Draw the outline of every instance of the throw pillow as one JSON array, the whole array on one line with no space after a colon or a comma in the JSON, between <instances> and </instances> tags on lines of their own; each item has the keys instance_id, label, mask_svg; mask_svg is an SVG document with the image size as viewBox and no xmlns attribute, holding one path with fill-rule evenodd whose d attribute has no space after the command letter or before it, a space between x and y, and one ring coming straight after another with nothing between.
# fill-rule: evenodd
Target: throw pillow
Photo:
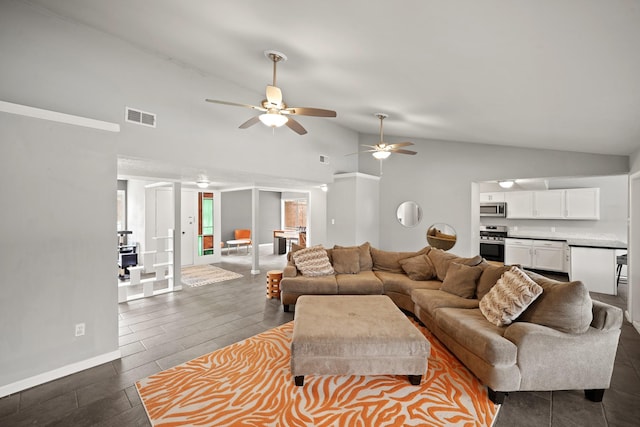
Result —
<instances>
[{"instance_id":1,"label":"throw pillow","mask_svg":"<svg viewBox=\"0 0 640 427\"><path fill-rule=\"evenodd\" d=\"M440 289L443 291L468 299L474 298L476 291L476 282L483 272L483 268L479 266L467 266L453 261L450 265L445 278Z\"/></svg>"},{"instance_id":2,"label":"throw pillow","mask_svg":"<svg viewBox=\"0 0 640 427\"><path fill-rule=\"evenodd\" d=\"M356 274L360 272L359 251L358 247L353 247L349 248L335 248L332 250L333 266L335 273L344 274Z\"/></svg>"},{"instance_id":3,"label":"throw pillow","mask_svg":"<svg viewBox=\"0 0 640 427\"><path fill-rule=\"evenodd\" d=\"M373 247L371 247L371 254L373 262L373 271L385 271L395 273L402 273L404 272L399 262L400 260L429 252L429 246L417 252L396 252L380 250Z\"/></svg>"},{"instance_id":4,"label":"throw pillow","mask_svg":"<svg viewBox=\"0 0 640 427\"><path fill-rule=\"evenodd\" d=\"M303 276L311 276L309 277L329 275L335 273L327 255L327 251L320 245L319 245L295 251L292 256L297 269L301 272Z\"/></svg>"},{"instance_id":5,"label":"throw pillow","mask_svg":"<svg viewBox=\"0 0 640 427\"><path fill-rule=\"evenodd\" d=\"M479 307L482 313L488 321L498 326L505 326L510 324L544 291L541 287L521 270L516 267L512 267L506 271L498 281L484 297L480 302Z\"/></svg>"},{"instance_id":6,"label":"throw pillow","mask_svg":"<svg viewBox=\"0 0 640 427\"><path fill-rule=\"evenodd\" d=\"M366 242L358 246L342 247L344 246L334 245L334 249L347 248L357 248L359 252L359 264L360 262L359 271L371 271L373 266L373 262L370 250L370 243Z\"/></svg>"},{"instance_id":7,"label":"throw pillow","mask_svg":"<svg viewBox=\"0 0 640 427\"><path fill-rule=\"evenodd\" d=\"M399 260L401 267L410 279L417 281L424 281L433 279L436 275L434 266L426 255L422 254L417 256Z\"/></svg>"},{"instance_id":8,"label":"throw pillow","mask_svg":"<svg viewBox=\"0 0 640 427\"><path fill-rule=\"evenodd\" d=\"M437 277L440 281L444 281L450 264L455 261L457 263L469 266L474 266L483 262L483 258L479 255L471 258L462 258L455 255L436 248L432 248L427 254L435 268Z\"/></svg>"},{"instance_id":9,"label":"throw pillow","mask_svg":"<svg viewBox=\"0 0 640 427\"><path fill-rule=\"evenodd\" d=\"M588 330L593 318L592 301L588 289L581 281L563 282L553 280L532 272L527 272L527 275L543 288L544 292L537 300L528 307L518 320L544 325L563 332L579 334Z\"/></svg>"},{"instance_id":10,"label":"throw pillow","mask_svg":"<svg viewBox=\"0 0 640 427\"><path fill-rule=\"evenodd\" d=\"M301 249L304 249L305 247L306 246L302 246L292 242L291 249L287 255L287 259L288 261L292 261L292 257L293 253Z\"/></svg>"},{"instance_id":11,"label":"throw pillow","mask_svg":"<svg viewBox=\"0 0 640 427\"><path fill-rule=\"evenodd\" d=\"M478 300L481 300L490 290L497 282L500 277L507 271L510 269L510 266L498 266L487 264L483 266L483 271L478 281L476 291L476 296Z\"/></svg>"}]
</instances>

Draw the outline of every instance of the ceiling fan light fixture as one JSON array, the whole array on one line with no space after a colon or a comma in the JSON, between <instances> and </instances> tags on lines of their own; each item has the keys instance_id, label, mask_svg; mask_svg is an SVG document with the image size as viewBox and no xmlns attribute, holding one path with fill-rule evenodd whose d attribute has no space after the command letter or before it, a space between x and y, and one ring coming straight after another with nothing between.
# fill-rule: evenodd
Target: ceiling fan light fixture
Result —
<instances>
[{"instance_id":1,"label":"ceiling fan light fixture","mask_svg":"<svg viewBox=\"0 0 640 427\"><path fill-rule=\"evenodd\" d=\"M376 151L372 153L373 157L379 160L383 160L388 158L391 154L391 152L387 151Z\"/></svg>"},{"instance_id":2,"label":"ceiling fan light fixture","mask_svg":"<svg viewBox=\"0 0 640 427\"><path fill-rule=\"evenodd\" d=\"M503 181L498 181L499 186L502 188L508 189L514 186L514 181L512 180L505 180Z\"/></svg>"},{"instance_id":3,"label":"ceiling fan light fixture","mask_svg":"<svg viewBox=\"0 0 640 427\"><path fill-rule=\"evenodd\" d=\"M197 178L195 184L196 182L197 187L201 188L203 189L208 187L210 183L206 175L199 175Z\"/></svg>"},{"instance_id":4,"label":"ceiling fan light fixture","mask_svg":"<svg viewBox=\"0 0 640 427\"><path fill-rule=\"evenodd\" d=\"M287 117L281 114L275 113L264 113L259 116L260 121L267 126L272 127L280 127L287 123L288 119Z\"/></svg>"}]
</instances>

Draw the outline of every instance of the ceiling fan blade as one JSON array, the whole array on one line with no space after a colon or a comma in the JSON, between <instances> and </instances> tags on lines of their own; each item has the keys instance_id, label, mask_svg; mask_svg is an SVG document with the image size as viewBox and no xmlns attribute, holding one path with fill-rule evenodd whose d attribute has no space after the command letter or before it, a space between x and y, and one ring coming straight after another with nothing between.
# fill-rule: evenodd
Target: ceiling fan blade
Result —
<instances>
[{"instance_id":1,"label":"ceiling fan blade","mask_svg":"<svg viewBox=\"0 0 640 427\"><path fill-rule=\"evenodd\" d=\"M256 124L260 121L259 116L254 116L239 126L240 129L245 129Z\"/></svg>"},{"instance_id":2,"label":"ceiling fan blade","mask_svg":"<svg viewBox=\"0 0 640 427\"><path fill-rule=\"evenodd\" d=\"M288 127L300 135L303 135L307 133L306 129L298 122L296 121L292 118L288 118L288 121L284 124Z\"/></svg>"},{"instance_id":3,"label":"ceiling fan blade","mask_svg":"<svg viewBox=\"0 0 640 427\"><path fill-rule=\"evenodd\" d=\"M371 145L361 144L361 146L366 147L368 147L374 149L374 150L378 148L376 145Z\"/></svg>"},{"instance_id":4,"label":"ceiling fan blade","mask_svg":"<svg viewBox=\"0 0 640 427\"><path fill-rule=\"evenodd\" d=\"M336 111L323 109L306 107L292 107L281 110L283 113L297 115L313 116L322 117L336 117L337 115Z\"/></svg>"},{"instance_id":5,"label":"ceiling fan blade","mask_svg":"<svg viewBox=\"0 0 640 427\"><path fill-rule=\"evenodd\" d=\"M208 102L226 105L241 107L245 108L249 108L261 111L266 111L268 110L264 108L259 106L255 106L247 104L244 104L220 100L204 99Z\"/></svg>"},{"instance_id":6,"label":"ceiling fan blade","mask_svg":"<svg viewBox=\"0 0 640 427\"><path fill-rule=\"evenodd\" d=\"M402 142L398 143L388 144L393 148L403 147L407 146L414 145L414 143L410 142Z\"/></svg>"},{"instance_id":7,"label":"ceiling fan blade","mask_svg":"<svg viewBox=\"0 0 640 427\"><path fill-rule=\"evenodd\" d=\"M266 97L268 102L274 106L279 107L281 106L282 102L282 94L281 89L275 86L269 85L266 88Z\"/></svg>"},{"instance_id":8,"label":"ceiling fan blade","mask_svg":"<svg viewBox=\"0 0 640 427\"><path fill-rule=\"evenodd\" d=\"M406 154L413 155L417 154L417 152L408 150L400 149L391 149L390 152L395 153Z\"/></svg>"}]
</instances>

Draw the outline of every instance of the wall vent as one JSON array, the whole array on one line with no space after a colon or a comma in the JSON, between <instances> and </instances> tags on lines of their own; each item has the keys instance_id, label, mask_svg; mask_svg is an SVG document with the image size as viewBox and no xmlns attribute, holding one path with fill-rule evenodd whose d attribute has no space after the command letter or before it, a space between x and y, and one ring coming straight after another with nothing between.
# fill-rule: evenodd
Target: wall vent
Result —
<instances>
[{"instance_id":1,"label":"wall vent","mask_svg":"<svg viewBox=\"0 0 640 427\"><path fill-rule=\"evenodd\" d=\"M152 113L146 112L128 107L126 107L125 115L125 119L127 122L139 124L141 125L156 128L156 115Z\"/></svg>"},{"instance_id":2,"label":"wall vent","mask_svg":"<svg viewBox=\"0 0 640 427\"><path fill-rule=\"evenodd\" d=\"M321 164L329 164L329 157L325 155L320 155L319 159Z\"/></svg>"}]
</instances>

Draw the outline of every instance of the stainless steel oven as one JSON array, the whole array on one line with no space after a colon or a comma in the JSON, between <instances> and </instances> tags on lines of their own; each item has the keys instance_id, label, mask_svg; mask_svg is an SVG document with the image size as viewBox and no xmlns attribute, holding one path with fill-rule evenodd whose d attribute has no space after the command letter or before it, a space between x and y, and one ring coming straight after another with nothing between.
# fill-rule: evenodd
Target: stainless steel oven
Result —
<instances>
[{"instance_id":1,"label":"stainless steel oven","mask_svg":"<svg viewBox=\"0 0 640 427\"><path fill-rule=\"evenodd\" d=\"M492 261L504 262L504 240L507 235L507 226L480 226L480 250L479 254L486 259Z\"/></svg>"}]
</instances>

